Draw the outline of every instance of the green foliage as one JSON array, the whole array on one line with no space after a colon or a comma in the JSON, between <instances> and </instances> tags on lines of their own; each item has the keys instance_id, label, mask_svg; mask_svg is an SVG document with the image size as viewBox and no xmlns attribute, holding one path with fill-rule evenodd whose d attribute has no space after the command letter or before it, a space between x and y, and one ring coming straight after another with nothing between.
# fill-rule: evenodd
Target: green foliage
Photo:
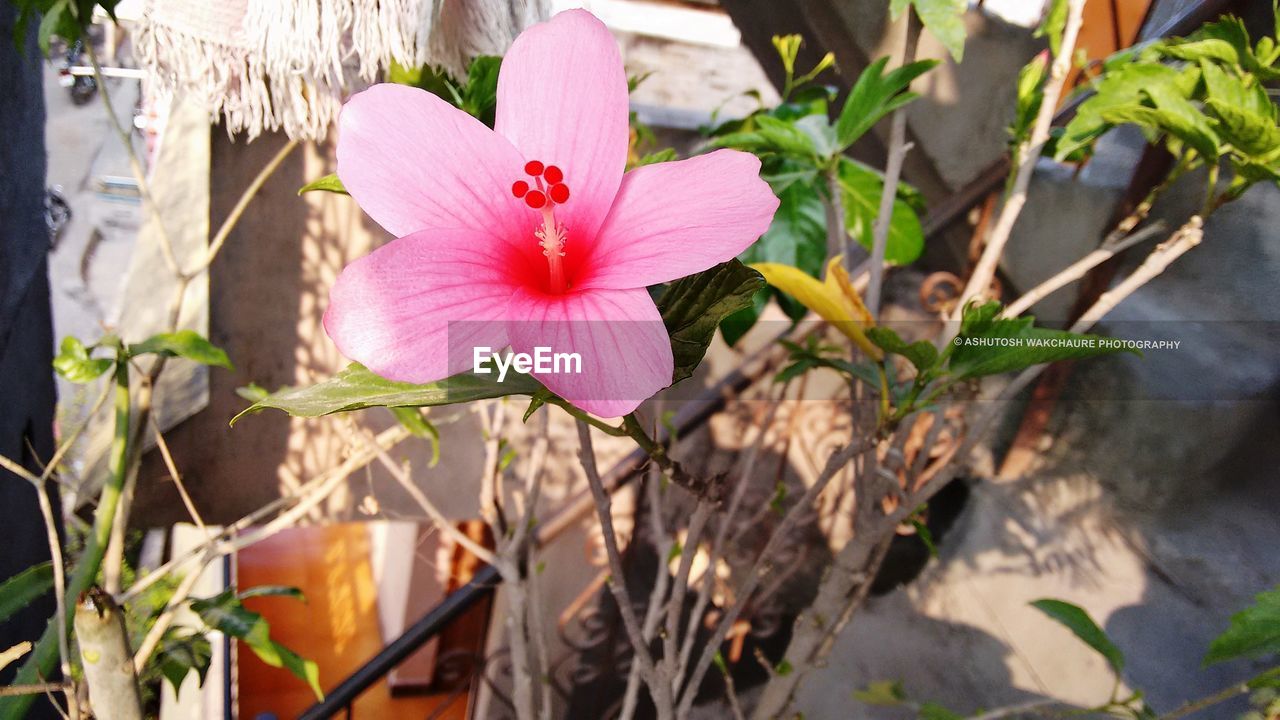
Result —
<instances>
[{"instance_id":1,"label":"green foliage","mask_svg":"<svg viewBox=\"0 0 1280 720\"><path fill-rule=\"evenodd\" d=\"M192 330L181 330L176 332L157 334L140 343L128 345L128 353L131 357L147 354L156 354L165 357L182 357L202 364L222 367L229 370L234 369L226 353Z\"/></svg>"},{"instance_id":2,"label":"green foliage","mask_svg":"<svg viewBox=\"0 0 1280 720\"><path fill-rule=\"evenodd\" d=\"M1233 615L1227 630L1213 641L1203 663L1208 665L1243 657L1261 657L1271 655L1280 655L1280 586L1272 590L1258 594L1253 605Z\"/></svg>"},{"instance_id":3,"label":"green foliage","mask_svg":"<svg viewBox=\"0 0 1280 720\"><path fill-rule=\"evenodd\" d=\"M795 267L814 277L821 276L828 248L827 205L833 201L841 202L847 232L868 249L872 243L872 231L883 185L882 173L843 156L846 149L888 114L917 97L907 90L910 82L937 64L933 61L923 61L885 73L888 58L878 61L862 73L834 125L828 118L835 91L811 81L832 64L829 55L808 72L799 74L795 64L801 41L797 35L773 38L786 74L782 103L776 107L761 107L746 117L706 129L709 148L731 148L753 153L762 159L762 173L781 203L767 232L738 258L745 263L773 262ZM892 211L887 257L893 263L909 263L918 257L923 247L923 235L917 213L922 211L918 193L903 183ZM757 293L750 305L725 319L720 329L730 345L750 330L771 299L776 299L788 316L797 321L807 313L804 307L772 286Z\"/></svg>"},{"instance_id":4,"label":"green foliage","mask_svg":"<svg viewBox=\"0 0 1280 720\"><path fill-rule=\"evenodd\" d=\"M836 135L842 148L848 148L884 117L890 113L916 99L919 95L908 90L911 82L936 66L939 62L935 60L923 60L896 68L886 74L884 70L889 60L887 56L874 62L863 71L851 90L836 124Z\"/></svg>"},{"instance_id":5,"label":"green foliage","mask_svg":"<svg viewBox=\"0 0 1280 720\"><path fill-rule=\"evenodd\" d=\"M429 65L417 68L408 68L393 62L387 77L390 82L413 86L435 94L451 104L478 119L491 128L495 121L497 81L502 58L497 56L478 56L470 62L465 80L456 79L441 67Z\"/></svg>"},{"instance_id":6,"label":"green foliage","mask_svg":"<svg viewBox=\"0 0 1280 720\"><path fill-rule=\"evenodd\" d=\"M115 22L115 8L121 0L12 0L17 12L14 30L14 42L21 52L29 25L38 14L42 17L36 35L41 52L48 56L51 38L57 36L70 43L83 37L92 21L93 8L100 5Z\"/></svg>"},{"instance_id":7,"label":"green foliage","mask_svg":"<svg viewBox=\"0 0 1280 720\"><path fill-rule=\"evenodd\" d=\"M749 305L754 295L765 286L763 277L737 260L732 260L697 274L681 279L669 285L658 300L658 308L670 337L674 359L673 384L691 376L702 359L721 320Z\"/></svg>"},{"instance_id":8,"label":"green foliage","mask_svg":"<svg viewBox=\"0 0 1280 720\"><path fill-rule=\"evenodd\" d=\"M348 193L336 173L332 173L307 184L301 187L298 191L298 195L314 191L323 191L347 195Z\"/></svg>"},{"instance_id":9,"label":"green foliage","mask_svg":"<svg viewBox=\"0 0 1280 720\"><path fill-rule=\"evenodd\" d=\"M419 385L397 382L382 378L358 363L353 363L333 377L316 385L282 389L256 402L232 419L233 425L246 415L270 408L281 410L295 416L312 417L372 407L421 407L453 404L514 395L532 395L542 386L530 376L511 372L502 383L497 382L495 374L479 375L464 373L437 382Z\"/></svg>"},{"instance_id":10,"label":"green foliage","mask_svg":"<svg viewBox=\"0 0 1280 720\"><path fill-rule=\"evenodd\" d=\"M930 371L937 365L940 356L934 345L926 339L907 344L895 331L885 327L874 327L867 330L866 334L871 341L887 353L899 355L905 358L916 368L917 372L922 374Z\"/></svg>"},{"instance_id":11,"label":"green foliage","mask_svg":"<svg viewBox=\"0 0 1280 720\"><path fill-rule=\"evenodd\" d=\"M1045 53L1039 53L1029 63L1020 70L1017 86L1017 95L1015 117L1009 129L1010 141L1015 147L1029 137L1043 101L1044 84L1048 76L1049 56Z\"/></svg>"},{"instance_id":12,"label":"green foliage","mask_svg":"<svg viewBox=\"0 0 1280 720\"><path fill-rule=\"evenodd\" d=\"M947 371L954 379L966 379L1011 372L1044 363L1106 355L1122 351L1140 353L1100 336L1035 327L1033 318L1028 316L1006 319L998 318L1000 304L994 302L983 305L971 304L963 314L961 331L947 350Z\"/></svg>"},{"instance_id":13,"label":"green foliage","mask_svg":"<svg viewBox=\"0 0 1280 720\"><path fill-rule=\"evenodd\" d=\"M0 623L4 623L9 618L35 600L52 590L54 578L52 567L48 561L22 571L0 583Z\"/></svg>"},{"instance_id":14,"label":"green foliage","mask_svg":"<svg viewBox=\"0 0 1280 720\"><path fill-rule=\"evenodd\" d=\"M879 381L876 370L868 364L854 363L848 360L848 350L834 345L823 344L818 336L811 335L804 339L806 344L802 345L786 340L778 340L789 352L789 364L775 375L774 381L780 383L789 381L815 368L828 368L844 375L851 381L856 379L875 387Z\"/></svg>"},{"instance_id":15,"label":"green foliage","mask_svg":"<svg viewBox=\"0 0 1280 720\"><path fill-rule=\"evenodd\" d=\"M151 661L163 678L169 681L176 693L190 672L194 671L197 675L199 684L203 686L212 658L212 647L207 635L184 628L170 627L165 632Z\"/></svg>"},{"instance_id":16,"label":"green foliage","mask_svg":"<svg viewBox=\"0 0 1280 720\"><path fill-rule=\"evenodd\" d=\"M1105 633L1082 608L1067 602L1055 599L1040 599L1030 604L1070 630L1076 637L1100 654L1106 659L1116 674L1120 673L1124 666L1124 656Z\"/></svg>"},{"instance_id":17,"label":"green foliage","mask_svg":"<svg viewBox=\"0 0 1280 720\"><path fill-rule=\"evenodd\" d=\"M59 353L54 359L52 364L57 373L72 383L88 383L100 376L113 366L116 361L112 358L93 358L90 353L98 345L87 347L77 338L69 336L62 340Z\"/></svg>"},{"instance_id":18,"label":"green foliage","mask_svg":"<svg viewBox=\"0 0 1280 720\"><path fill-rule=\"evenodd\" d=\"M1236 197L1256 181L1280 181L1280 129L1277 125L1277 111L1263 84L1280 79L1280 49L1272 38L1263 38L1253 45L1241 20L1229 17L1205 26L1187 38L1171 38L1119 53L1104 63L1104 72L1092 85L1093 95L1082 104L1074 118L1057 134L1052 152L1058 160L1087 158L1097 138L1117 124L1134 124L1152 141L1162 141L1187 169L1226 159L1233 174L1227 191L1220 198L1206 197L1206 211Z\"/></svg>"},{"instance_id":19,"label":"green foliage","mask_svg":"<svg viewBox=\"0 0 1280 720\"><path fill-rule=\"evenodd\" d=\"M431 440L432 454L428 467L434 467L438 464L440 457L440 438L438 429L423 414L419 408L413 407L393 407L389 409L400 424L417 437Z\"/></svg>"},{"instance_id":20,"label":"green foliage","mask_svg":"<svg viewBox=\"0 0 1280 720\"><path fill-rule=\"evenodd\" d=\"M1035 37L1047 37L1051 53L1056 57L1060 52L1062 38L1068 17L1069 9L1068 0L1052 0L1040 24L1034 34Z\"/></svg>"},{"instance_id":21,"label":"green foliage","mask_svg":"<svg viewBox=\"0 0 1280 720\"><path fill-rule=\"evenodd\" d=\"M307 660L270 638L270 626L262 616L245 608L240 600L250 594L237 595L234 590L228 589L213 597L191 601L191 608L209 628L220 631L243 642L264 662L273 667L282 667L307 683L318 699L323 699L323 692L319 684L319 669L314 661ZM279 594L272 592L264 592L258 594Z\"/></svg>"},{"instance_id":22,"label":"green foliage","mask_svg":"<svg viewBox=\"0 0 1280 720\"><path fill-rule=\"evenodd\" d=\"M873 242L873 228L878 212L885 179L882 174L847 157L840 157L838 169L838 184L842 194L846 229L864 248L871 249ZM904 197L914 191L901 188L892 208L885 254L886 261L895 265L905 265L915 261L923 253L924 237L919 217Z\"/></svg>"},{"instance_id":23,"label":"green foliage","mask_svg":"<svg viewBox=\"0 0 1280 720\"><path fill-rule=\"evenodd\" d=\"M891 0L890 9L891 15L896 19L909 5L913 6L922 23L948 51L957 63L962 61L966 34L964 22L964 15L968 7L968 0Z\"/></svg>"}]
</instances>

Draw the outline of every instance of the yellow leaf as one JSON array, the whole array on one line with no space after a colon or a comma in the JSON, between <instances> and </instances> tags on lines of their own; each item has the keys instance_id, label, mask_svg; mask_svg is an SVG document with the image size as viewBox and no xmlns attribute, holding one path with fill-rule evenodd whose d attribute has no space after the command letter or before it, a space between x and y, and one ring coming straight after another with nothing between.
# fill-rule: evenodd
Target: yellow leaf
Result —
<instances>
[{"instance_id":1,"label":"yellow leaf","mask_svg":"<svg viewBox=\"0 0 1280 720\"><path fill-rule=\"evenodd\" d=\"M883 352L866 337L864 330L874 324L871 315L852 286L848 275L841 263L841 259L838 255L829 262L825 281L820 281L792 266L776 263L757 263L749 266L761 273L769 284L786 293L831 324L848 337L865 353L876 360L883 359Z\"/></svg>"}]
</instances>

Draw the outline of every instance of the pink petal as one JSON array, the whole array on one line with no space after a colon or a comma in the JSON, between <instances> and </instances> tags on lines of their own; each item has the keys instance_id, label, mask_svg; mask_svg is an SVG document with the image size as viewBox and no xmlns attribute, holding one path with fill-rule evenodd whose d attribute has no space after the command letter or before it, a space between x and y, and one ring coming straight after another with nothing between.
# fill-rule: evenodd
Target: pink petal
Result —
<instances>
[{"instance_id":1,"label":"pink petal","mask_svg":"<svg viewBox=\"0 0 1280 720\"><path fill-rule=\"evenodd\" d=\"M577 353L581 359L581 372L533 373L548 389L582 409L603 417L617 417L631 412L643 401L672 382L673 358L667 333L654 303L645 288L626 290L596 290L558 295L536 293L522 288L512 296L509 310L508 335L514 352L533 354L538 347L548 348L550 353Z\"/></svg>"},{"instance_id":2,"label":"pink petal","mask_svg":"<svg viewBox=\"0 0 1280 720\"><path fill-rule=\"evenodd\" d=\"M484 232L509 243L529 235L530 214L522 202L511 196L511 184L523 176L523 159L510 143L474 118L424 90L386 82L354 95L341 110L337 148L338 174L345 187L366 213L397 237L430 228L468 228Z\"/></svg>"},{"instance_id":3,"label":"pink petal","mask_svg":"<svg viewBox=\"0 0 1280 720\"><path fill-rule=\"evenodd\" d=\"M502 246L495 247L474 231L424 231L394 240L346 267L330 291L330 301L323 320L326 331L343 354L388 379L416 383L432 382L472 368L471 346L478 345L498 349L508 345L503 317L514 288L509 270L511 259Z\"/></svg>"},{"instance_id":4,"label":"pink petal","mask_svg":"<svg viewBox=\"0 0 1280 720\"><path fill-rule=\"evenodd\" d=\"M497 89L496 130L510 141L527 160L536 160L559 167L572 194L566 204L556 210L557 220L568 227L570 248L588 246L609 209L624 173L629 141L627 80L616 42L604 25L587 11L566 11L521 33L503 59Z\"/></svg>"},{"instance_id":5,"label":"pink petal","mask_svg":"<svg viewBox=\"0 0 1280 720\"><path fill-rule=\"evenodd\" d=\"M681 161L642 166L626 174L611 211L600 231L585 271L578 276L576 287L633 288L664 282L699 272L739 255L767 230L779 203L769 187L759 176L760 162L754 155L732 150L722 150Z\"/></svg>"}]
</instances>

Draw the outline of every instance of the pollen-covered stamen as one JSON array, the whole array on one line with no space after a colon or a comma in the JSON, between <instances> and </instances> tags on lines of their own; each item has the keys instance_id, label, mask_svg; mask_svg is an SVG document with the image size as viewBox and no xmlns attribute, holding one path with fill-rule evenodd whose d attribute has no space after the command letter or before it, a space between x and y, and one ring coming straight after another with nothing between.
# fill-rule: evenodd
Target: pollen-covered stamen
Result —
<instances>
[{"instance_id":1,"label":"pollen-covered stamen","mask_svg":"<svg viewBox=\"0 0 1280 720\"><path fill-rule=\"evenodd\" d=\"M554 206L566 203L570 196L569 187L564 182L564 172L558 167L533 160L526 163L524 170L532 180L536 189L524 180L518 180L513 183L511 190L514 197L522 199L529 208L540 211L542 222L534 232L548 262L550 291L560 293L568 289L563 267L567 237L566 227L555 219Z\"/></svg>"}]
</instances>

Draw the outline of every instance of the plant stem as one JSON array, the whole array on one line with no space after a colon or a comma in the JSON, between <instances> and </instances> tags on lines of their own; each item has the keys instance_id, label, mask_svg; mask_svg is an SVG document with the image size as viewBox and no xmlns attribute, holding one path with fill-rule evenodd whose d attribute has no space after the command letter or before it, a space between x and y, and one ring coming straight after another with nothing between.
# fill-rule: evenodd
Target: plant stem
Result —
<instances>
[{"instance_id":1,"label":"plant stem","mask_svg":"<svg viewBox=\"0 0 1280 720\"><path fill-rule=\"evenodd\" d=\"M827 261L838 255L843 255L845 264L849 262L849 235L845 227L846 221L841 188L839 183L838 168L839 156L832 159L824 173L826 178L828 194L823 203L827 236Z\"/></svg>"},{"instance_id":2,"label":"plant stem","mask_svg":"<svg viewBox=\"0 0 1280 720\"><path fill-rule=\"evenodd\" d=\"M960 318L967 303L987 292L1016 221L1027 199L1028 190L1036 163L1047 140L1054 115L1065 84L1082 21L1084 0L1068 0L1068 14L1059 51L1054 58L1049 77L1045 84L1042 100L1030 137L1018 148L1019 163L1015 169L1014 182L981 256L952 314L953 322Z\"/></svg>"},{"instance_id":3,"label":"plant stem","mask_svg":"<svg viewBox=\"0 0 1280 720\"><path fill-rule=\"evenodd\" d=\"M594 500L603 540L610 567L610 574L606 583L614 599L643 678L648 686L660 720L670 720L673 716L673 701L671 687L657 672L653 658L646 644L630 598L625 587L625 577L612 520L610 496L603 486L596 464L589 426L581 418L577 424L580 447L580 459Z\"/></svg>"},{"instance_id":4,"label":"plant stem","mask_svg":"<svg viewBox=\"0 0 1280 720\"><path fill-rule=\"evenodd\" d=\"M897 108L893 113L883 186L877 216L874 224L869 283L866 293L866 306L873 319L879 320L885 259L889 231L892 223L892 216L904 159L910 147L906 140L906 106ZM921 25L913 7L908 7L904 33L902 66L907 66L915 61ZM849 268L850 259L846 254L845 263Z\"/></svg>"},{"instance_id":5,"label":"plant stem","mask_svg":"<svg viewBox=\"0 0 1280 720\"><path fill-rule=\"evenodd\" d=\"M99 496L94 523L65 592L66 597L77 598L89 589L96 578L109 542L128 466L131 410L128 365L121 350L115 365L115 428L110 451L110 475ZM53 619L40 638L34 650L13 679L14 684L36 684L50 675L57 661L59 628L55 623L62 623L64 632L73 622L73 614L69 608L64 608L64 613ZM24 717L34 698L31 694L0 699L0 718L15 720Z\"/></svg>"}]
</instances>

